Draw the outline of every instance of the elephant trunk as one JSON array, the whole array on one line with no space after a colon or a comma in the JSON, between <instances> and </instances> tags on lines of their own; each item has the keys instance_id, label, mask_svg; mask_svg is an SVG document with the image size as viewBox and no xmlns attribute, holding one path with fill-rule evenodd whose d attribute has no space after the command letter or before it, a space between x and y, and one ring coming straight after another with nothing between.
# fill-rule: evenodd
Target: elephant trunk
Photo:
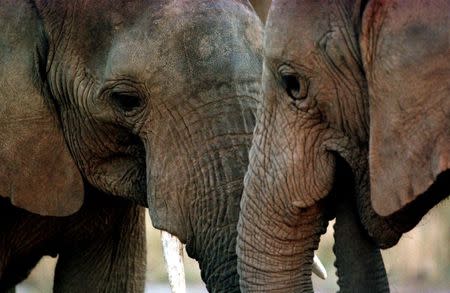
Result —
<instances>
[{"instance_id":1,"label":"elephant trunk","mask_svg":"<svg viewBox=\"0 0 450 293\"><path fill-rule=\"evenodd\" d=\"M237 245L238 261L238 271L240 275L240 281L241 289L245 292L313 292L311 277L314 250L318 247L320 236L326 231L327 222L321 203L308 208L301 209L294 206L289 207L283 200L283 194L268 194L264 189L264 182L254 174L250 166L245 182L243 197L241 203L241 212L238 227L238 241Z\"/></svg>"},{"instance_id":2,"label":"elephant trunk","mask_svg":"<svg viewBox=\"0 0 450 293\"><path fill-rule=\"evenodd\" d=\"M201 270L201 276L209 292L239 292L239 281L237 271L236 240L237 236L236 228L239 215L239 204L241 197L243 186L243 178L245 171L248 148L242 146L241 153L242 156L236 157L235 152L228 152L229 155L224 155L220 160L224 166L234 166L226 171L225 177L231 179L224 184L217 184L209 191L207 197L196 197L191 205L190 223L191 221L193 231L192 236L188 238L186 245L186 249L189 256L197 260Z\"/></svg>"},{"instance_id":3,"label":"elephant trunk","mask_svg":"<svg viewBox=\"0 0 450 293\"><path fill-rule=\"evenodd\" d=\"M240 198L243 190L243 179L248 163L248 156L254 123L254 112L257 102L254 98L243 96L216 98L212 101L204 98L207 104L201 104L203 100L192 98L191 103L198 102L194 111L186 106L161 109L162 117L152 117L161 120L153 123L154 127L148 131L148 137L145 144L147 156L147 197L150 215L154 226L179 238L181 242L186 244L187 254L199 262L202 278L211 292L238 292L237 257L235 251ZM167 116L164 111L171 111Z\"/></svg>"},{"instance_id":4,"label":"elephant trunk","mask_svg":"<svg viewBox=\"0 0 450 293\"><path fill-rule=\"evenodd\" d=\"M222 224L215 228L210 222L203 219L204 223L199 223L197 228L200 232L194 233L195 236L187 242L186 248L189 256L195 259L199 262L199 266L201 270L201 276L206 285L208 292L239 292L239 283L237 271L237 260L235 248L237 235L236 228L237 217L235 223Z\"/></svg>"}]
</instances>

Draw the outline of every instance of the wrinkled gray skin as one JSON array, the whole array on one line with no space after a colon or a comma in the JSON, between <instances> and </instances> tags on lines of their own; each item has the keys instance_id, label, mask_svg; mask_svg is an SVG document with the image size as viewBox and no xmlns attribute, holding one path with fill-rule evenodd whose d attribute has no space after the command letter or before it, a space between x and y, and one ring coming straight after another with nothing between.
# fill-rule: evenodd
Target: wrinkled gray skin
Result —
<instances>
[{"instance_id":1,"label":"wrinkled gray skin","mask_svg":"<svg viewBox=\"0 0 450 293\"><path fill-rule=\"evenodd\" d=\"M313 254L329 219L336 215L335 238L339 284L343 292L384 292L389 290L382 261L377 247L389 247L396 244L403 233L413 228L427 211L449 194L450 122L448 35L448 1L324 1L306 1L274 0L270 9L265 32L265 57L263 73L263 103L258 115L242 201L238 232L238 266L243 292L312 292L311 269Z\"/></svg>"},{"instance_id":2,"label":"wrinkled gray skin","mask_svg":"<svg viewBox=\"0 0 450 293\"><path fill-rule=\"evenodd\" d=\"M132 238L142 241L141 229L135 236L133 228L117 235L117 225L107 228L110 223L141 219L137 208L129 204L114 205L110 215L106 203L104 216L99 215L100 229L87 218L102 214L99 201L107 202L97 194L102 192L130 199L140 205L148 206L153 225L177 236L185 243L188 254L198 260L208 289L215 292L239 291L236 267L235 239L243 177L247 166L261 73L261 23L247 1L75 1L67 2L53 1L19 2L10 0L1 2L0 64L0 194L10 198L14 205L42 215L60 216L74 214L66 219L43 219L44 226L53 221L58 234L56 248L39 250L31 254L60 253L55 282L62 285L70 276L77 285L69 290L92 292L104 271L110 271L116 282L121 282L122 276L111 271L114 264L104 259L110 253L126 258L119 260L121 267L143 265L132 257L127 259L121 252L137 250ZM76 225L77 234L101 233L96 230L110 229L105 238L115 241L110 249L98 249L98 243L90 243L84 250L95 251L85 264L99 269L79 272L77 261L71 261L79 254L61 243L78 243L76 235L60 233L79 221L86 220L87 224ZM112 292L138 291L143 288L139 275L135 282ZM10 264L7 256L0 267L2 277ZM27 276L28 268L14 277L18 280ZM144 267L136 267L141 274Z\"/></svg>"}]
</instances>

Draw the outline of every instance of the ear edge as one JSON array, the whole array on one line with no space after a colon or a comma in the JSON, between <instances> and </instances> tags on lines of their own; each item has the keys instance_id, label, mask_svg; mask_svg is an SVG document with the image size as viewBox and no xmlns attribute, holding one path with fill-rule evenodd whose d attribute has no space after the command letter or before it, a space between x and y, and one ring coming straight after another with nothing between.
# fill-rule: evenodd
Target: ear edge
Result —
<instances>
[{"instance_id":1,"label":"ear edge","mask_svg":"<svg viewBox=\"0 0 450 293\"><path fill-rule=\"evenodd\" d=\"M420 11L424 15L423 26L436 34L429 34L435 37L436 49L444 46L438 46L442 41L439 36L439 22L446 14L432 10L438 7L427 6L425 11L418 9L419 1L411 1L410 7L400 7L406 3L395 1L381 1L373 0L368 5L363 17L360 43L361 53L368 83L371 109L370 144L370 153L369 158L371 185L371 200L374 210L381 216L390 216L406 207L411 206L416 199L425 196L440 197L444 191L436 192L436 186L440 186L440 178L446 178L449 167L450 145L450 132L448 87L437 81L435 73L448 71L449 65L448 60L442 58L444 54L437 50L424 54L413 45L416 40L418 45L422 40L420 34L427 30L413 30L407 19L415 19L413 13ZM435 109L436 105L440 105L439 111L432 111L429 116L425 110L412 115L415 103L422 96L428 96L434 99L425 99L420 109ZM408 68L423 68L418 74L409 74ZM395 70L385 65L392 59L396 62ZM396 112L403 113L394 119L388 115ZM411 44L395 44L403 40L411 40ZM390 97L389 103L383 102L382 95ZM383 38L383 44L390 44L389 51L380 42ZM383 78L389 71L391 77L387 80ZM393 5L398 5L397 9L391 9ZM410 35L414 32L418 40ZM406 46L413 46L406 51ZM402 130L408 129L407 135ZM408 60L402 60L405 55ZM436 68L433 64L440 64ZM408 123L415 120L414 124Z\"/></svg>"},{"instance_id":2,"label":"ear edge","mask_svg":"<svg viewBox=\"0 0 450 293\"><path fill-rule=\"evenodd\" d=\"M10 198L12 204L29 211L45 215L61 216L72 214L82 206L84 194L83 181L66 145L52 106L44 97L45 86L42 79L45 72L45 62L41 62L46 50L46 44L41 44L43 36L43 25L40 20L37 12L31 3L11 1L0 2L0 23L4 29L0 34L0 40L3 46L0 56L0 101L0 192L1 196Z\"/></svg>"}]
</instances>

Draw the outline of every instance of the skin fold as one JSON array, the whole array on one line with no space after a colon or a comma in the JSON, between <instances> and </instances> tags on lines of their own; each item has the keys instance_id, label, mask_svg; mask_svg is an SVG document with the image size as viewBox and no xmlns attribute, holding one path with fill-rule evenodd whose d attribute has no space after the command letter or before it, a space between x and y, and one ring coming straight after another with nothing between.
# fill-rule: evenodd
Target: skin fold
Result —
<instances>
[{"instance_id":1,"label":"skin fold","mask_svg":"<svg viewBox=\"0 0 450 293\"><path fill-rule=\"evenodd\" d=\"M84 209L87 215L98 210L85 202L97 202L98 194L104 193L128 199L135 204L147 206L154 226L175 235L185 244L189 255L199 261L203 279L211 292L239 292L235 250L240 199L243 187L242 179L246 170L260 87L262 56L262 24L248 1L71 1L37 1L31 2L4 1L0 6L5 29L1 35L0 76L0 194L9 198L15 206L46 216L68 216L76 223ZM58 249L35 252L31 254L60 254L54 287L64 291L64 283L72 275L94 280L95 274L74 271L78 268L77 251L66 257ZM45 225L55 226L58 231L71 224L62 219ZM90 282L80 282L75 286L81 290L97 285ZM11 284L27 275L22 272L4 283ZM61 240L77 242L77 238L63 234ZM137 217L139 209L130 207L131 218ZM78 231L92 228L80 224ZM110 235L117 243L124 240L113 237L115 229ZM53 236L43 242L52 244ZM121 221L120 216L114 217L111 211L114 221Z\"/></svg>"},{"instance_id":2,"label":"skin fold","mask_svg":"<svg viewBox=\"0 0 450 293\"><path fill-rule=\"evenodd\" d=\"M386 248L395 245L403 233L413 228L428 210L449 194L448 175L450 108L448 97L448 15L448 2L439 1L426 4L420 1L280 1L272 1L265 30L265 56L263 74L263 103L258 113L241 207L237 248L239 258L238 265L241 287L244 292L313 292L310 278L313 253L329 219L336 215L335 245L339 282L343 293L359 287L364 291L384 292L389 290L381 257L377 247ZM356 251L360 252L361 259L357 259ZM360 239L347 244L350 239Z\"/></svg>"}]
</instances>

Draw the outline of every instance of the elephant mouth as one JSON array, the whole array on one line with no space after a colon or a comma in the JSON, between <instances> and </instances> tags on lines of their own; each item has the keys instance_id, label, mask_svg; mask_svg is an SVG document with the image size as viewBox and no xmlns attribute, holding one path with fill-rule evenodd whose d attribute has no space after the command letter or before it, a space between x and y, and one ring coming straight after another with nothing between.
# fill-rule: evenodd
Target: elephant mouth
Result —
<instances>
[{"instance_id":1,"label":"elephant mouth","mask_svg":"<svg viewBox=\"0 0 450 293\"><path fill-rule=\"evenodd\" d=\"M121 154L139 158L145 158L145 148L142 139L136 135L129 133L127 133L127 135L123 137L118 136L120 137L116 138L121 140L117 141L117 143L120 149L119 148L119 153Z\"/></svg>"},{"instance_id":2,"label":"elephant mouth","mask_svg":"<svg viewBox=\"0 0 450 293\"><path fill-rule=\"evenodd\" d=\"M333 186L337 194L343 194L354 193L356 188L355 180L356 180L354 173L348 162L343 158L339 155L336 155L335 163L336 161L335 175L334 182Z\"/></svg>"},{"instance_id":3,"label":"elephant mouth","mask_svg":"<svg viewBox=\"0 0 450 293\"><path fill-rule=\"evenodd\" d=\"M95 164L100 171L99 173L109 174L111 170L118 170L126 177L132 174L141 173L145 174L145 161L146 155L144 145L141 139L136 135L129 133L122 133L122 132L114 136L114 143L117 147L117 149L98 159L97 162L92 162L90 163ZM142 169L139 171L136 169Z\"/></svg>"},{"instance_id":4,"label":"elephant mouth","mask_svg":"<svg viewBox=\"0 0 450 293\"><path fill-rule=\"evenodd\" d=\"M336 202L341 200L345 197L351 197L352 201L355 201L356 197L356 190L358 189L355 176L348 162L338 154L334 152L335 161L335 165L333 183L331 190L326 198L329 202L329 208L326 209L325 212L331 212L327 215L329 220L333 219L335 216L335 210Z\"/></svg>"},{"instance_id":5,"label":"elephant mouth","mask_svg":"<svg viewBox=\"0 0 450 293\"><path fill-rule=\"evenodd\" d=\"M146 158L146 154L143 141L138 137L129 133L127 135L123 135L114 136L114 144L117 148L96 159L92 159L88 161L89 167L86 169L92 171L86 175L94 186L107 193L127 198L143 206L147 207Z\"/></svg>"},{"instance_id":6,"label":"elephant mouth","mask_svg":"<svg viewBox=\"0 0 450 293\"><path fill-rule=\"evenodd\" d=\"M358 219L355 219L368 236L381 248L387 248L397 243L402 234L396 226L394 221L390 218L384 218L375 213L372 207L370 197L370 183L368 169L363 165L351 164L339 154L335 154L335 160L336 164L332 195L335 204L332 206L337 206L337 203L345 200L351 205L346 208L355 210ZM335 217L336 213L332 216Z\"/></svg>"}]
</instances>

